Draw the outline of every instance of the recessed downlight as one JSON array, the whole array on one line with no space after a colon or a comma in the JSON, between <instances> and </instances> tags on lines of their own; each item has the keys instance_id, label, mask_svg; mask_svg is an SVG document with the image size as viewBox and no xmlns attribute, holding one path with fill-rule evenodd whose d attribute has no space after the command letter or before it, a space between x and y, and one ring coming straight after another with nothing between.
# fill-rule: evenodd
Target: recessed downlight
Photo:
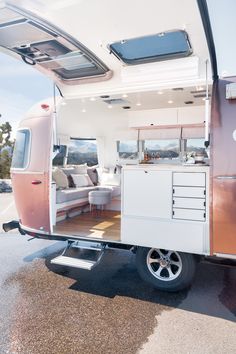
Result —
<instances>
[{"instance_id":1,"label":"recessed downlight","mask_svg":"<svg viewBox=\"0 0 236 354\"><path fill-rule=\"evenodd\" d=\"M110 103L107 107L110 109L114 108L113 107Z\"/></svg>"},{"instance_id":2,"label":"recessed downlight","mask_svg":"<svg viewBox=\"0 0 236 354\"><path fill-rule=\"evenodd\" d=\"M82 113L86 113L86 109L85 108L81 110Z\"/></svg>"},{"instance_id":3,"label":"recessed downlight","mask_svg":"<svg viewBox=\"0 0 236 354\"><path fill-rule=\"evenodd\" d=\"M96 98L95 97L91 97L90 100L91 101L96 101Z\"/></svg>"},{"instance_id":4,"label":"recessed downlight","mask_svg":"<svg viewBox=\"0 0 236 354\"><path fill-rule=\"evenodd\" d=\"M127 94L123 94L122 96L123 98L127 98L129 96Z\"/></svg>"},{"instance_id":5,"label":"recessed downlight","mask_svg":"<svg viewBox=\"0 0 236 354\"><path fill-rule=\"evenodd\" d=\"M168 100L168 104L173 104L173 100Z\"/></svg>"},{"instance_id":6,"label":"recessed downlight","mask_svg":"<svg viewBox=\"0 0 236 354\"><path fill-rule=\"evenodd\" d=\"M162 95L163 93L163 91L158 91L157 93L158 95Z\"/></svg>"},{"instance_id":7,"label":"recessed downlight","mask_svg":"<svg viewBox=\"0 0 236 354\"><path fill-rule=\"evenodd\" d=\"M141 106L142 105L141 102L137 102L136 105L137 106Z\"/></svg>"}]
</instances>

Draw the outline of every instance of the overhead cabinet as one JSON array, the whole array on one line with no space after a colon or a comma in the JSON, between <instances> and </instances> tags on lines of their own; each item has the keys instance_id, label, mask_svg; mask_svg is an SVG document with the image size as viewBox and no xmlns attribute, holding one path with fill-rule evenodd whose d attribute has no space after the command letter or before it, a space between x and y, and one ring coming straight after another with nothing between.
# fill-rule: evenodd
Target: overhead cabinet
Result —
<instances>
[{"instance_id":1,"label":"overhead cabinet","mask_svg":"<svg viewBox=\"0 0 236 354\"><path fill-rule=\"evenodd\" d=\"M169 125L177 125L177 111L176 107L171 109L155 109L149 110L135 111L129 112L129 127L133 128L154 127Z\"/></svg>"},{"instance_id":2,"label":"overhead cabinet","mask_svg":"<svg viewBox=\"0 0 236 354\"><path fill-rule=\"evenodd\" d=\"M163 126L173 126L182 125L180 126L188 125L199 124L203 125L205 119L204 110L204 106L194 106L192 107L185 107L162 109L143 110L137 111L132 111L128 112L129 118L129 127L138 129L157 128Z\"/></svg>"},{"instance_id":3,"label":"overhead cabinet","mask_svg":"<svg viewBox=\"0 0 236 354\"><path fill-rule=\"evenodd\" d=\"M178 110L178 121L177 119L178 125L198 124L204 124L205 118L205 109L204 105L200 106L184 107L179 107Z\"/></svg>"}]
</instances>

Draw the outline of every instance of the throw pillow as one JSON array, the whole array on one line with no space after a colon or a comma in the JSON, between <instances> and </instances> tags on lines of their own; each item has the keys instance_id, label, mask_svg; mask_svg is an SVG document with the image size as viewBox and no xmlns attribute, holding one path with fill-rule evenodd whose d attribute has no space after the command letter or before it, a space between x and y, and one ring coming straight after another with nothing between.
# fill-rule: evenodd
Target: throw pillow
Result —
<instances>
[{"instance_id":1,"label":"throw pillow","mask_svg":"<svg viewBox=\"0 0 236 354\"><path fill-rule=\"evenodd\" d=\"M71 175L69 175L67 176L69 187L70 188L75 188L76 187L74 183L73 179Z\"/></svg>"},{"instance_id":2,"label":"throw pillow","mask_svg":"<svg viewBox=\"0 0 236 354\"><path fill-rule=\"evenodd\" d=\"M77 172L76 171L76 167L72 166L73 167L68 167L62 168L62 170L67 176L72 174L76 174Z\"/></svg>"},{"instance_id":3,"label":"throw pillow","mask_svg":"<svg viewBox=\"0 0 236 354\"><path fill-rule=\"evenodd\" d=\"M74 170L73 174L87 174L87 168L88 168L87 164L83 164L79 165L76 165L75 168L75 172Z\"/></svg>"},{"instance_id":4,"label":"throw pillow","mask_svg":"<svg viewBox=\"0 0 236 354\"><path fill-rule=\"evenodd\" d=\"M95 184L95 187L98 183L98 174L96 168L96 166L90 166L92 167L88 167L87 172L87 173L89 176L94 186Z\"/></svg>"},{"instance_id":5,"label":"throw pillow","mask_svg":"<svg viewBox=\"0 0 236 354\"><path fill-rule=\"evenodd\" d=\"M68 188L69 186L68 182L67 177L63 171L59 168L55 168L52 172L52 178L56 183L57 188Z\"/></svg>"},{"instance_id":6,"label":"throw pillow","mask_svg":"<svg viewBox=\"0 0 236 354\"><path fill-rule=\"evenodd\" d=\"M93 186L93 184L91 180L88 175L89 174L72 174L71 176L76 187L84 187Z\"/></svg>"}]
</instances>

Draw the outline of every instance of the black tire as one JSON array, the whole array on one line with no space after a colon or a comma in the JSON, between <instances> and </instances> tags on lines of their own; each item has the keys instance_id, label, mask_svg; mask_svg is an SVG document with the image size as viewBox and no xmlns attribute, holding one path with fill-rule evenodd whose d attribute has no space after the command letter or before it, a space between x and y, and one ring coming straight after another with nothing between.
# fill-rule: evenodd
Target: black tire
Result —
<instances>
[{"instance_id":1,"label":"black tire","mask_svg":"<svg viewBox=\"0 0 236 354\"><path fill-rule=\"evenodd\" d=\"M174 292L182 290L190 286L195 274L196 268L196 257L191 254L151 248L138 247L136 254L136 263L137 269L141 278L156 288L165 291L170 292ZM174 258L174 260L176 256L177 261L173 260L173 262L170 259L170 265L167 267L161 267L158 256L163 253L162 252L166 255L170 253L170 257ZM161 268L159 278L154 274L156 270L154 267L155 266L158 272L160 266ZM171 272L173 275L173 279L169 278L168 277L170 266L171 268ZM153 263L148 265L148 259L154 260ZM179 269L174 263L180 264ZM154 258L155 251L157 256ZM155 261L156 258L159 261ZM167 277L165 275L167 271ZM168 281L165 279L170 279ZM161 278L165 280L161 280ZM172 266L171 261L173 264Z\"/></svg>"}]
</instances>

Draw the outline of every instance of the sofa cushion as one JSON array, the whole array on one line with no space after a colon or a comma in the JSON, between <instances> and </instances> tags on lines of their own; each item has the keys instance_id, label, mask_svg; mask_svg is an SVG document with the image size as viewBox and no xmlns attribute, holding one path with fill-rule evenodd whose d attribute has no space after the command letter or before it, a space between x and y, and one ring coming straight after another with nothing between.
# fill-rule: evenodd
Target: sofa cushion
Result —
<instances>
[{"instance_id":1,"label":"sofa cushion","mask_svg":"<svg viewBox=\"0 0 236 354\"><path fill-rule=\"evenodd\" d=\"M96 190L96 187L83 187L79 188L73 188L61 190L57 191L56 196L56 202L57 204L62 203L79 200L78 201L78 203L80 198L88 198L88 193L91 191Z\"/></svg>"},{"instance_id":2,"label":"sofa cushion","mask_svg":"<svg viewBox=\"0 0 236 354\"><path fill-rule=\"evenodd\" d=\"M71 175L69 175L67 176L69 187L70 188L76 188L75 184L74 183L73 179Z\"/></svg>"},{"instance_id":3,"label":"sofa cushion","mask_svg":"<svg viewBox=\"0 0 236 354\"><path fill-rule=\"evenodd\" d=\"M98 184L98 173L96 168L98 167L96 166L92 166L87 168L87 173L89 176L92 182L95 186Z\"/></svg>"},{"instance_id":4,"label":"sofa cushion","mask_svg":"<svg viewBox=\"0 0 236 354\"><path fill-rule=\"evenodd\" d=\"M77 171L75 166L69 166L71 167L67 166L69 167L64 167L60 169L66 174L66 176L72 175L70 174L76 174L77 172L75 171Z\"/></svg>"},{"instance_id":5,"label":"sofa cushion","mask_svg":"<svg viewBox=\"0 0 236 354\"><path fill-rule=\"evenodd\" d=\"M74 183L76 187L84 187L93 186L93 184L89 176L87 175L89 174L73 174L71 175Z\"/></svg>"},{"instance_id":6,"label":"sofa cushion","mask_svg":"<svg viewBox=\"0 0 236 354\"><path fill-rule=\"evenodd\" d=\"M68 188L69 186L68 182L67 177L63 171L59 168L54 168L52 172L52 178L56 183L57 188Z\"/></svg>"},{"instance_id":7,"label":"sofa cushion","mask_svg":"<svg viewBox=\"0 0 236 354\"><path fill-rule=\"evenodd\" d=\"M74 174L87 174L87 171L88 167L86 162L85 164L77 165L74 166L75 170Z\"/></svg>"}]
</instances>

